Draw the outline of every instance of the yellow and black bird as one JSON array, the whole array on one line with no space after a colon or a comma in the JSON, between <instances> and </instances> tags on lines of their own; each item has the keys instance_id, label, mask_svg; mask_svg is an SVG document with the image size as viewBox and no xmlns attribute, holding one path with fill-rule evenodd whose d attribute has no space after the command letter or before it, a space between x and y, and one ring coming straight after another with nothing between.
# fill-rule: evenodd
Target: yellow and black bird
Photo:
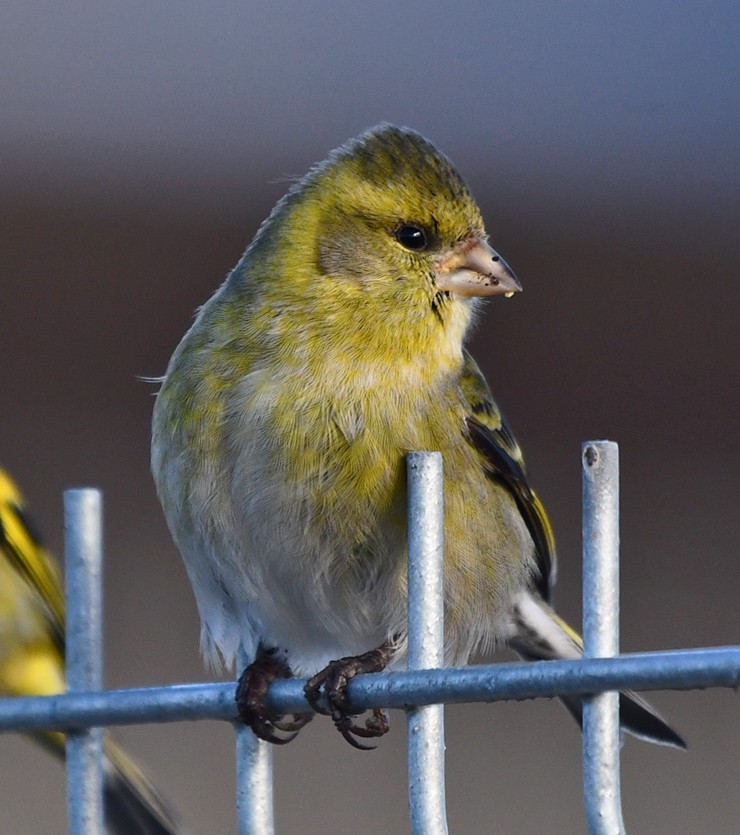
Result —
<instances>
[{"instance_id":1,"label":"yellow and black bird","mask_svg":"<svg viewBox=\"0 0 740 835\"><path fill-rule=\"evenodd\" d=\"M65 692L65 608L60 573L50 553L43 547L31 521L20 492L8 474L0 468L0 696L46 696ZM114 835L173 835L184 832L174 811L143 772L110 737L106 737L104 752L104 795L106 828ZM59 757L64 757L64 735L55 731L33 734L34 739Z\"/></svg>"},{"instance_id":2,"label":"yellow and black bird","mask_svg":"<svg viewBox=\"0 0 740 835\"><path fill-rule=\"evenodd\" d=\"M351 717L344 690L351 676L402 662L406 649L406 453L416 450L439 450L444 456L445 522L445 661L464 664L473 651L507 643L527 658L575 657L581 654L580 639L548 606L555 562L554 540L544 508L528 483L522 453L464 341L485 299L522 290L517 278L490 244L478 206L458 170L431 142L412 130L386 124L371 129L330 153L279 201L228 278L203 307L171 359L153 410L152 469L165 514L187 568L201 617L203 650L209 658L232 664L240 648L253 661L241 679L237 701L241 716L261 738L283 743L310 717L274 717L263 697L271 678L310 675L305 695L316 710L324 712L323 692L334 722L347 740L385 733L388 721L380 709L362 726ZM632 694L622 694L622 727L654 741L682 747L683 741L648 705ZM565 700L578 718L580 700ZM512 348L501 345L501 362Z\"/></svg>"}]
</instances>

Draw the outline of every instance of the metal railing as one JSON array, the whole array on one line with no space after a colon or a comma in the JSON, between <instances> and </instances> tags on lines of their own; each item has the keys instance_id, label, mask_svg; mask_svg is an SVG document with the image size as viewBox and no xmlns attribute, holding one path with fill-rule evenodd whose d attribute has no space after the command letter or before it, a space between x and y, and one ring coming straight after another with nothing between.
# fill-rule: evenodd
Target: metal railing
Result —
<instances>
[{"instance_id":1,"label":"metal railing","mask_svg":"<svg viewBox=\"0 0 740 835\"><path fill-rule=\"evenodd\" d=\"M413 835L446 834L443 704L577 695L584 696L583 773L587 824L591 835L617 835L623 831L619 778L618 690L690 689L740 686L740 646L618 655L618 448L613 442L596 441L583 444L584 659L441 669L443 654L443 520L442 459L439 453L413 452L408 458L409 508L409 671L360 676L347 687L352 706L359 711L379 706L407 710L410 812ZM67 731L68 815L72 835L98 835L103 832L101 729L106 726L204 719L235 720L234 684L200 684L103 691L101 649L102 511L99 491L86 489L65 492L68 693L59 696L0 699L0 732L50 730ZM258 740L249 729L235 722L237 742L237 819L241 835L271 835L273 829L271 745ZM269 694L270 705L279 713L306 712L303 681L292 679L273 682Z\"/></svg>"}]
</instances>

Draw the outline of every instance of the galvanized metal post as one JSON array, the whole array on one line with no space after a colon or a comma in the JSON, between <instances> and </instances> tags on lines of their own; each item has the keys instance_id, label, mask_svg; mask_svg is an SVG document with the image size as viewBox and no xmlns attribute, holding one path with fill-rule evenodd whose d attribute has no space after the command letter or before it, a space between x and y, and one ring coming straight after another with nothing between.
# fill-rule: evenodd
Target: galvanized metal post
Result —
<instances>
[{"instance_id":1,"label":"galvanized metal post","mask_svg":"<svg viewBox=\"0 0 740 835\"><path fill-rule=\"evenodd\" d=\"M272 748L270 744L259 739L250 728L240 723L235 723L236 741L236 794L238 829L239 835L274 835ZM252 660L240 652L238 658L238 666L243 670Z\"/></svg>"},{"instance_id":2,"label":"galvanized metal post","mask_svg":"<svg viewBox=\"0 0 740 835\"><path fill-rule=\"evenodd\" d=\"M93 489L66 490L64 497L65 521L66 643L66 676L68 692L97 691L102 690L102 501L100 491ZM103 728L67 732L66 740L67 787L69 830L76 835L101 835L103 831Z\"/></svg>"},{"instance_id":3,"label":"galvanized metal post","mask_svg":"<svg viewBox=\"0 0 740 835\"><path fill-rule=\"evenodd\" d=\"M619 471L618 444L608 441L589 441L582 445L583 515L583 609L584 657L589 658L609 658L619 654ZM583 746L584 790L587 823L590 835L621 835L624 831L621 807L619 701L619 692L608 692L583 699Z\"/></svg>"},{"instance_id":4,"label":"galvanized metal post","mask_svg":"<svg viewBox=\"0 0 740 835\"><path fill-rule=\"evenodd\" d=\"M630 688L635 690L740 687L740 646L618 655L618 445L607 442L588 442L583 446L584 552L584 660L553 661L541 665L501 664L452 670L443 670L443 531L442 462L438 454L420 453L409 456L409 672L363 677L353 685L353 703L360 709L384 704L388 707L546 697ZM68 731L69 819L73 835L99 835L103 830L101 725L221 719L234 721L233 685L199 684L102 692L101 576L102 547L101 498L96 490L75 490L65 493L67 613L67 695L0 699L0 733L92 727L91 731ZM619 784L618 696L614 691L584 699L584 783L589 832L623 834ZM444 787L444 745L441 704L409 712L409 765L411 815L414 835L446 834ZM247 835L273 835L271 746L259 743L249 729L237 729L239 827ZM277 681L271 691L272 703L283 713L306 710L301 681ZM433 558L429 563L418 561L423 554Z\"/></svg>"},{"instance_id":5,"label":"galvanized metal post","mask_svg":"<svg viewBox=\"0 0 740 835\"><path fill-rule=\"evenodd\" d=\"M434 669L444 667L444 590L443 575L444 541L443 463L441 454L434 452L414 452L407 456L408 507L408 670ZM446 817L444 755L444 705L436 704L414 708L408 712L408 759L410 814L413 835L445 835L448 831Z\"/></svg>"}]
</instances>

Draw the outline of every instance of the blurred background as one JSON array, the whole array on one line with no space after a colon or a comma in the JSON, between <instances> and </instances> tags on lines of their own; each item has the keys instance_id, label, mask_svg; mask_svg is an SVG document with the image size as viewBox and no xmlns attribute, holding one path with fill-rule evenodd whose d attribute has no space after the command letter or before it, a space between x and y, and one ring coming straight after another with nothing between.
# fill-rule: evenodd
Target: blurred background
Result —
<instances>
[{"instance_id":1,"label":"blurred background","mask_svg":"<svg viewBox=\"0 0 740 835\"><path fill-rule=\"evenodd\" d=\"M189 583L166 529L147 468L153 387L139 378L159 375L196 309L220 284L291 177L367 126L386 119L421 130L457 163L480 202L492 242L521 277L526 292L511 302L490 303L471 344L526 452L532 480L552 515L560 550L559 610L577 623L580 617L580 442L605 436L620 442L622 467L622 647L628 651L737 643L740 634L738 356L738 203L740 184L737 83L740 12L734 2L629 4L520 2L428 4L314 2L137 4L5 2L0 13L0 194L2 383L0 461L18 479L54 552L62 553L62 490L92 484L106 491L106 683L118 687L207 680L198 652L198 621ZM579 733L556 702L539 701L447 709L449 818L452 832L583 833ZM624 808L630 832L734 834L740 825L738 696L716 691L654 694L654 702L690 742L686 755L628 740L623 749ZM393 732L370 754L349 749L324 719L275 755L278 832L407 832L404 716L393 714ZM221 723L124 728L117 734L152 773L195 833L235 833L232 733ZM22 738L0 738L0 831L25 835L65 831L63 769Z\"/></svg>"}]
</instances>

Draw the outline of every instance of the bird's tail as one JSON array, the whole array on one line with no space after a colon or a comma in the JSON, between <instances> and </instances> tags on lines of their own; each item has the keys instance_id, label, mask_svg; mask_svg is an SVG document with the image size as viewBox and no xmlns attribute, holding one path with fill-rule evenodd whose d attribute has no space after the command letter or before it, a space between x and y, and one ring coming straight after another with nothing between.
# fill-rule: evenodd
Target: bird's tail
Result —
<instances>
[{"instance_id":1,"label":"bird's tail","mask_svg":"<svg viewBox=\"0 0 740 835\"><path fill-rule=\"evenodd\" d=\"M107 735L104 743L103 784L106 831L111 835L184 835L185 831L177 815L144 773L122 749ZM52 732L34 735L38 742L58 756L64 758L64 735Z\"/></svg>"},{"instance_id":2,"label":"bird's tail","mask_svg":"<svg viewBox=\"0 0 740 835\"><path fill-rule=\"evenodd\" d=\"M140 833L144 835L182 835L184 830L174 811L146 776L138 767L113 740L107 738L105 747L104 770L104 786L106 813L106 818L110 832L122 835L126 833Z\"/></svg>"},{"instance_id":3,"label":"bird's tail","mask_svg":"<svg viewBox=\"0 0 740 835\"><path fill-rule=\"evenodd\" d=\"M508 642L510 647L525 660L577 659L583 655L582 637L554 612L536 592L527 591L520 594L515 601L511 631ZM622 691L620 695L620 724L624 731L649 742L685 749L686 743L645 700L632 691ZM578 723L582 726L582 699L577 696L562 696L561 701Z\"/></svg>"}]
</instances>

